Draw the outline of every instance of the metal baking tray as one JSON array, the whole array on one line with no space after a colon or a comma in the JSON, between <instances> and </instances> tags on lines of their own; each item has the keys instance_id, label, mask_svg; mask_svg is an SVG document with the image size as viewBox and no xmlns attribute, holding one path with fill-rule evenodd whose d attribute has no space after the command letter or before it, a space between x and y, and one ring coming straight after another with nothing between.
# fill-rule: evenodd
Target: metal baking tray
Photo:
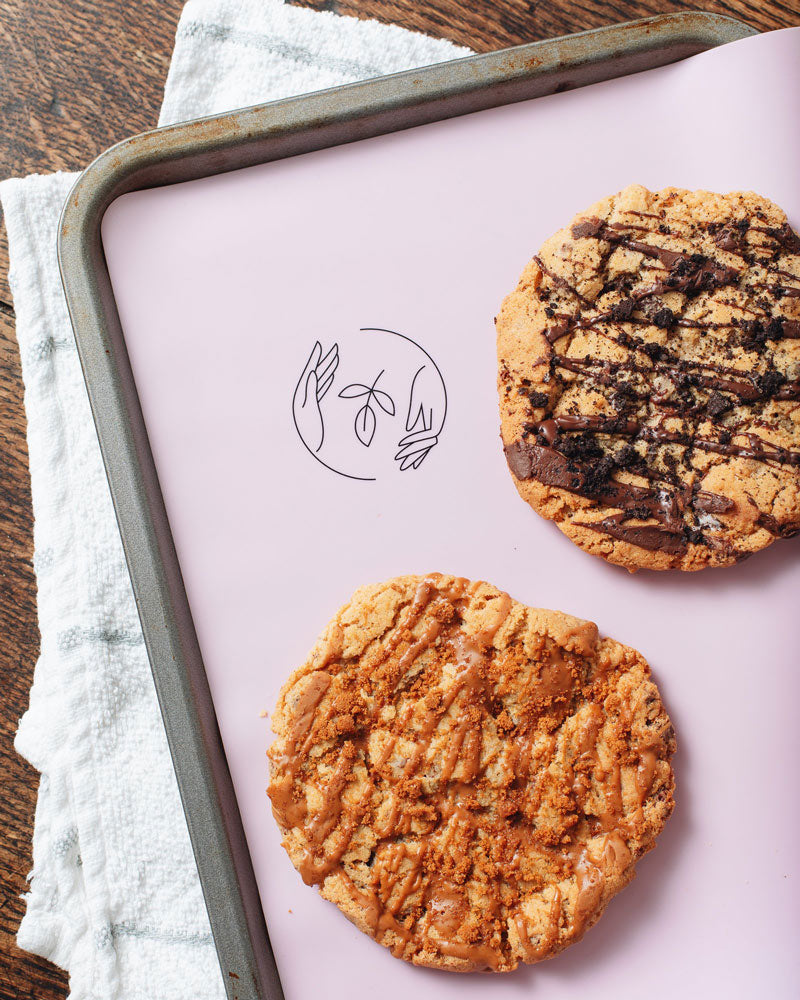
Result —
<instances>
[{"instance_id":1,"label":"metal baking tray","mask_svg":"<svg viewBox=\"0 0 800 1000\"><path fill-rule=\"evenodd\" d=\"M142 626L225 983L230 998L279 1000L282 992L199 647L128 357L101 241L101 222L108 206L123 193L199 178L571 89L660 66L757 32L740 21L709 13L691 12L660 16L507 49L144 133L119 143L100 156L79 178L64 209L59 231L59 259L66 296L132 580Z\"/></svg>"}]
</instances>

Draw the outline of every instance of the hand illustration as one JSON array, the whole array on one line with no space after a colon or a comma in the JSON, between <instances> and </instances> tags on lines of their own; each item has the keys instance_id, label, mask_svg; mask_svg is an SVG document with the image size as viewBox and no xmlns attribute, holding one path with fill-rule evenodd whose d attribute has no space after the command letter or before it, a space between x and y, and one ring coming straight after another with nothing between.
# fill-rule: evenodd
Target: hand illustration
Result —
<instances>
[{"instance_id":1,"label":"hand illustration","mask_svg":"<svg viewBox=\"0 0 800 1000\"><path fill-rule=\"evenodd\" d=\"M439 372L431 365L426 364L419 368L414 377L411 387L406 425L407 434L398 442L399 450L394 457L400 464L400 472L410 468L418 468L432 449L438 442L438 436L443 425L446 406L443 385Z\"/></svg>"},{"instance_id":2,"label":"hand illustration","mask_svg":"<svg viewBox=\"0 0 800 1000\"><path fill-rule=\"evenodd\" d=\"M394 457L396 461L400 462L400 471L404 471L409 468L418 468L427 455L438 442L438 435L432 434L425 428L421 428L417 432L408 434L398 442L400 449Z\"/></svg>"},{"instance_id":3,"label":"hand illustration","mask_svg":"<svg viewBox=\"0 0 800 1000\"><path fill-rule=\"evenodd\" d=\"M339 361L338 344L334 344L323 357L321 343L316 341L295 389L293 400L293 412L296 425L301 437L308 447L316 453L320 450L324 441L325 431L323 418L320 404L331 387Z\"/></svg>"}]
</instances>

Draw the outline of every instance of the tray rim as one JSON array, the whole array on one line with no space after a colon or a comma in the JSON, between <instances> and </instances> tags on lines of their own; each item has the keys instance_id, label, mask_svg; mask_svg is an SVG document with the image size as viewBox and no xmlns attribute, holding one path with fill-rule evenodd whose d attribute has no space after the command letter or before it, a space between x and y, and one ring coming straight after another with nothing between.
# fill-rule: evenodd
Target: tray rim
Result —
<instances>
[{"instance_id":1,"label":"tray rim","mask_svg":"<svg viewBox=\"0 0 800 1000\"><path fill-rule=\"evenodd\" d=\"M226 991L232 1000L284 1000L282 990L222 741L127 353L102 245L101 226L106 209L120 196L131 191L195 179L569 89L663 65L713 47L759 33L740 19L699 11L685 11L645 18L476 55L148 131L125 139L101 154L78 178L67 199L58 227L58 260L63 285L176 776Z\"/></svg>"}]
</instances>

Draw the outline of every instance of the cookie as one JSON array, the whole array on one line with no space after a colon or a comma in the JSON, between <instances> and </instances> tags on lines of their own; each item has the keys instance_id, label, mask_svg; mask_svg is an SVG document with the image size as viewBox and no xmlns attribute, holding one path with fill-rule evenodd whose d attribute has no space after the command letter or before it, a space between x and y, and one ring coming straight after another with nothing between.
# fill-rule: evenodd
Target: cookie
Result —
<instances>
[{"instance_id":1,"label":"cookie","mask_svg":"<svg viewBox=\"0 0 800 1000\"><path fill-rule=\"evenodd\" d=\"M286 851L305 882L314 885L358 927L399 957L418 965L457 971L488 969L503 972L548 958L577 940L596 921L611 898L633 878L636 861L652 847L673 807L673 730L644 659L635 651L599 634L596 625L564 614L525 607L489 584L434 574L427 577L406 576L359 589L328 625L306 661L283 686L274 717L269 794Z\"/></svg>"},{"instance_id":2,"label":"cookie","mask_svg":"<svg viewBox=\"0 0 800 1000\"><path fill-rule=\"evenodd\" d=\"M731 564L800 529L800 241L777 206L751 191L719 194L670 188L654 193L636 184L592 206L546 242L526 268L515 291L507 297L496 320L502 438L510 471L521 497L583 549L633 571L639 568L692 570Z\"/></svg>"}]
</instances>

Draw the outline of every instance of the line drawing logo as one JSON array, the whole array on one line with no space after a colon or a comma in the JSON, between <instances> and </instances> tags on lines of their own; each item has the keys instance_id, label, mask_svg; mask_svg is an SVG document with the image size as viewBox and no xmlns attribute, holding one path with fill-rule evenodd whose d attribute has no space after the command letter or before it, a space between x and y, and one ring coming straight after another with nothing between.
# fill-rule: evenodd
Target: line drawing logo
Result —
<instances>
[{"instance_id":1,"label":"line drawing logo","mask_svg":"<svg viewBox=\"0 0 800 1000\"><path fill-rule=\"evenodd\" d=\"M293 392L292 403L293 423L305 448L320 464L342 477L370 482L394 473L418 470L440 441L447 414L447 391L442 373L430 354L415 340L394 330L364 327L352 332L343 332L326 351L319 339L314 342Z\"/></svg>"},{"instance_id":2,"label":"line drawing logo","mask_svg":"<svg viewBox=\"0 0 800 1000\"><path fill-rule=\"evenodd\" d=\"M394 416L396 412L394 402L388 394L377 388L377 384L386 369L382 369L370 386L359 383L353 383L347 386L338 393L339 398L359 398L366 396L366 401L357 412L355 419L355 432L358 439L365 447L369 447L373 441L377 423L375 412L371 404L373 400L384 412Z\"/></svg>"}]
</instances>

